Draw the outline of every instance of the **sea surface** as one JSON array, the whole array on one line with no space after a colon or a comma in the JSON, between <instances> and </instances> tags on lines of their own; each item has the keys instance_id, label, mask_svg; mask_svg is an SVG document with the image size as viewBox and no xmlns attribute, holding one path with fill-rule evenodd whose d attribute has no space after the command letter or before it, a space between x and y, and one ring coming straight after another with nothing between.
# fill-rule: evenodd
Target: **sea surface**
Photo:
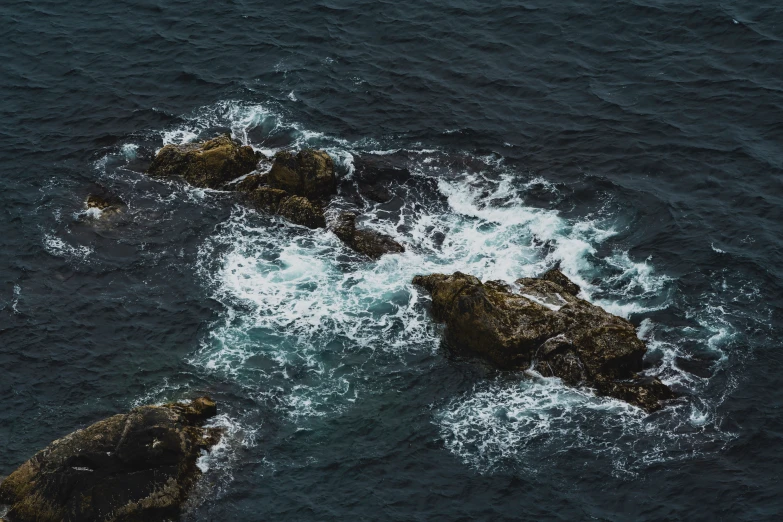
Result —
<instances>
[{"instance_id":1,"label":"sea surface","mask_svg":"<svg viewBox=\"0 0 783 522\"><path fill-rule=\"evenodd\" d=\"M0 18L0 476L6 475L55 438L137 405L212 395L227 433L218 449L198 462L205 473L184 518L189 521L466 520L781 520L783 505L783 6L760 0L367 1L2 0ZM478 360L455 357L441 346L442 328L428 316L428 297L410 283L415 274L461 270L485 280L534 276L559 263L591 301L632 320L649 347L646 371L674 387L683 397L653 415L531 373L498 374ZM330 231L305 229L241 206L231 194L146 178L144 171L159 147L212 137L223 131L265 153L316 146L332 154L344 188L327 210L356 209L362 225L392 235L408 250L373 263L351 252ZM383 205L360 197L352 190L357 158L381 156L411 173L385 182L393 198ZM111 219L83 210L87 194L107 190L126 201L128 210Z\"/></svg>"}]
</instances>

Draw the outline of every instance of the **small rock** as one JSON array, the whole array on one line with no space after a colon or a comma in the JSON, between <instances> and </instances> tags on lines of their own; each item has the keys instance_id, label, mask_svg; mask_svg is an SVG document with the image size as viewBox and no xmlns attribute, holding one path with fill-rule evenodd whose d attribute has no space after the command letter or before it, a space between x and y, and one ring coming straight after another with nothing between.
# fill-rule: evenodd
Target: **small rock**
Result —
<instances>
[{"instance_id":1,"label":"small rock","mask_svg":"<svg viewBox=\"0 0 783 522\"><path fill-rule=\"evenodd\" d=\"M119 213L125 206L124 202L119 197L108 194L105 195L89 194L85 201L85 205L87 209L96 209L101 211L100 216L106 216Z\"/></svg>"},{"instance_id":2,"label":"small rock","mask_svg":"<svg viewBox=\"0 0 783 522\"><path fill-rule=\"evenodd\" d=\"M167 177L180 176L193 186L216 189L222 188L229 181L254 171L258 163L264 156L260 153L256 153L250 146L243 146L228 135L223 135L201 143L178 145L166 145L158 153L149 168L147 173L152 177Z\"/></svg>"},{"instance_id":3,"label":"small rock","mask_svg":"<svg viewBox=\"0 0 783 522\"><path fill-rule=\"evenodd\" d=\"M140 406L125 414L115 415L53 442L22 465L0 484L0 502L11 506L6 518L15 522L163 521L178 517L183 503L201 473L196 463L202 452L214 446L220 439L221 429L201 427L205 421L216 414L216 405L210 398L202 397L189 404L176 403L159 406Z\"/></svg>"},{"instance_id":4,"label":"small rock","mask_svg":"<svg viewBox=\"0 0 783 522\"><path fill-rule=\"evenodd\" d=\"M400 253L405 251L404 247L392 238L381 233L370 230L361 230L357 229L355 224L356 214L349 212L345 212L339 216L335 225L332 230L344 243L354 250L358 252L366 255L372 259L377 259L387 253Z\"/></svg>"},{"instance_id":5,"label":"small rock","mask_svg":"<svg viewBox=\"0 0 783 522\"><path fill-rule=\"evenodd\" d=\"M336 192L336 180L333 160L325 151L306 149L300 151L295 155L289 151L278 152L275 156L273 165L268 176L268 182L271 187L283 190L293 195L302 196L312 200L323 200Z\"/></svg>"}]
</instances>

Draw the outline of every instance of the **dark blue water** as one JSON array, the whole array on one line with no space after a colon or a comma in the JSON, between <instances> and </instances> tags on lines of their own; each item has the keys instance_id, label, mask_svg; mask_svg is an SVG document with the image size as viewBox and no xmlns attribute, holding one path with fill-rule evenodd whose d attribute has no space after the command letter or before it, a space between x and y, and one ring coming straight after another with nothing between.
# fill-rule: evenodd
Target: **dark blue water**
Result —
<instances>
[{"instance_id":1,"label":"dark blue water","mask_svg":"<svg viewBox=\"0 0 783 522\"><path fill-rule=\"evenodd\" d=\"M71 2L5 0L0 7L0 396L0 477L55 438L137 404L184 399L207 393L219 401L219 424L229 430L222 446L200 463L206 471L187 520L578 520L778 520L782 508L783 364L780 341L783 301L783 8L757 1L376 2L339 0L320 2L179 1ZM439 347L440 329L427 317L425 297L409 284L414 273L462 270L490 280L533 275L558 262L592 301L633 320L650 347L647 370L680 391L682 398L654 416L535 375L503 376L473 360L456 359ZM227 132L265 152L308 146L328 149L344 182L329 212L348 207L362 212L364 225L393 235L408 246L407 254L370 262L352 256L329 232L304 230L240 207L230 195L150 180L142 174L158 147ZM413 175L384 181L395 198L384 204L361 200L353 189L356 158L382 155ZM83 210L87 193L113 192L129 205L119 217L98 217Z\"/></svg>"}]
</instances>

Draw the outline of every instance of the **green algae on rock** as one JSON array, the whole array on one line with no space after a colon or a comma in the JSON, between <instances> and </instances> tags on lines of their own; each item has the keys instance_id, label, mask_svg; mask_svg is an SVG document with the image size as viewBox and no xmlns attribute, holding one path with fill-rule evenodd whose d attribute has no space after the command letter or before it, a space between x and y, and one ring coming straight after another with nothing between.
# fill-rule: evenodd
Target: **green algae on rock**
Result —
<instances>
[{"instance_id":1,"label":"green algae on rock","mask_svg":"<svg viewBox=\"0 0 783 522\"><path fill-rule=\"evenodd\" d=\"M243 146L228 135L224 135L199 143L176 145L166 145L157 154L147 172L152 177L165 178L179 176L194 186L206 188L219 189L232 180L252 172L264 155L256 152L249 146Z\"/></svg>"},{"instance_id":2,"label":"green algae on rock","mask_svg":"<svg viewBox=\"0 0 783 522\"><path fill-rule=\"evenodd\" d=\"M198 456L219 442L221 429L202 427L205 421L216 414L216 405L210 398L201 397L188 404L174 403L161 406L143 406L135 408L126 414L115 415L55 441L24 463L0 484L0 504L10 504L7 519L14 522L107 521L164 521L179 516L182 504L201 473L197 465Z\"/></svg>"},{"instance_id":3,"label":"green algae on rock","mask_svg":"<svg viewBox=\"0 0 783 522\"><path fill-rule=\"evenodd\" d=\"M507 370L523 370L533 367L542 375L559 377L568 385L593 387L599 394L621 399L649 411L660 409L661 401L674 398L673 392L657 378L639 376L647 346L637 337L635 327L629 322L575 296L580 289L557 269L547 271L544 278L523 278L516 281L518 291L499 281L481 282L478 278L458 272L451 275L437 274L415 277L412 282L428 290L433 298L431 312L435 319L446 324L446 343L453 348L481 356L500 368Z\"/></svg>"}]
</instances>

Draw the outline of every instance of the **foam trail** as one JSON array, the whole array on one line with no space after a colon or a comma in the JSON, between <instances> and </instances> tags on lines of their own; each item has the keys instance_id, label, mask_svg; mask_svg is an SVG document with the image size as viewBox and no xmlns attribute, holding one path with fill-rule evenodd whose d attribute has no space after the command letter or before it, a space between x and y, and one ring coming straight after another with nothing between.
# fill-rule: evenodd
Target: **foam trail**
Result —
<instances>
[{"instance_id":1,"label":"foam trail","mask_svg":"<svg viewBox=\"0 0 783 522\"><path fill-rule=\"evenodd\" d=\"M392 187L403 204L393 213L378 205L362 214L363 225L391 235L408 248L405 253L370 262L357 258L328 231L303 229L237 206L199 253L199 272L226 313L190 360L194 366L237 383L251 397L277 408L295 422L343 411L372 390L366 368L380 375L406 364L406 353L432 353L439 346L440 334L423 305L428 297L410 283L415 274L462 271L486 280L513 281L520 277L535 276L556 264L582 288L581 296L623 317L664 309L671 304L671 279L655 272L652 259L634 260L622 249L599 255L603 245L623 230L610 216L568 220L556 211L526 205L526 191L543 189L557 196L558 188L542 179L525 177L507 166L501 156L470 157L471 168L457 168L446 153L430 149L407 150L369 140L352 143L304 128L268 106L230 101L197 110L184 125L163 134L163 143L192 141L216 128L229 128L235 137L270 155L280 149L280 138L275 146L266 146L267 138L287 136L286 148L319 147L329 151L346 180L352 180L354 153L407 157L413 182ZM634 473L640 466L685 454L682 449L700 447L691 430L698 426L706 438L729 437L718 430L714 404L682 403L659 414L654 422L627 404L563 386L559 379L545 379L532 373L532 379L479 383L472 389L433 408L434 420L449 450L482 472L544 456L553 448L538 441L546 434L608 458L620 473ZM689 355L675 339L684 333L646 319L639 332L661 361L654 371L666 382L696 391L706 383L679 368L678 361ZM734 329L716 306L693 311L699 326L690 337L721 356L732 343ZM653 430L660 444L641 449L630 442ZM327 214L350 204L337 197ZM725 296L716 294L715 303L724 302ZM434 194L421 187L436 187Z\"/></svg>"}]
</instances>

